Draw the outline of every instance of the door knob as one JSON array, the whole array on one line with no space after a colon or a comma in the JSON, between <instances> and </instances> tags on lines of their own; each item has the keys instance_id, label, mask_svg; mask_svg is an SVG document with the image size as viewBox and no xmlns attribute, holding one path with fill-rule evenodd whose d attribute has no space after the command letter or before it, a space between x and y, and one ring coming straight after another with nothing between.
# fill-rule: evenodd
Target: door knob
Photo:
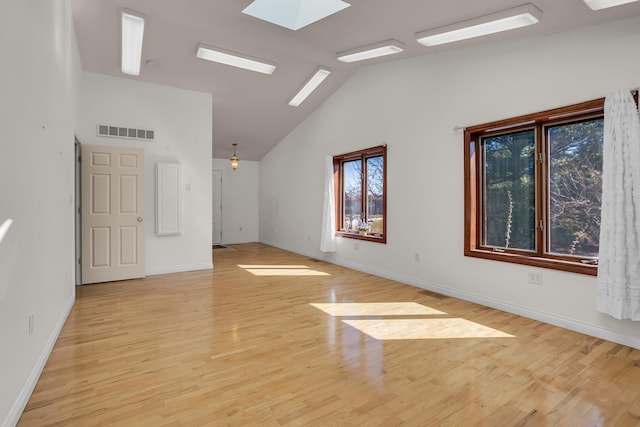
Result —
<instances>
[{"instance_id":1,"label":"door knob","mask_svg":"<svg viewBox=\"0 0 640 427\"><path fill-rule=\"evenodd\" d=\"M137 217L137 222L141 223L142 221L143 223L143 217L139 217L141 216Z\"/></svg>"}]
</instances>

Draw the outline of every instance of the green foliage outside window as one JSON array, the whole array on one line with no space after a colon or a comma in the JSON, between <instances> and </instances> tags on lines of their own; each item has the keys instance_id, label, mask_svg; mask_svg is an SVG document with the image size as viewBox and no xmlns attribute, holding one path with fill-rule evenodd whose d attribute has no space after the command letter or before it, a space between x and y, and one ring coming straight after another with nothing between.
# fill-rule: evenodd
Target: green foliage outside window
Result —
<instances>
[{"instance_id":1,"label":"green foliage outside window","mask_svg":"<svg viewBox=\"0 0 640 427\"><path fill-rule=\"evenodd\" d=\"M549 252L587 257L597 257L600 226L602 183L602 160L603 118L599 118L575 123L547 127L550 166L549 175L549 217L550 223Z\"/></svg>"},{"instance_id":2,"label":"green foliage outside window","mask_svg":"<svg viewBox=\"0 0 640 427\"><path fill-rule=\"evenodd\" d=\"M545 200L548 206L548 253L585 257L598 257L602 176L602 156L603 118L595 118L587 120L544 127L548 170ZM534 128L513 133L484 137L482 143L484 164L483 209L484 214L483 245L491 247L529 251L536 251L536 136Z\"/></svg>"},{"instance_id":3,"label":"green foliage outside window","mask_svg":"<svg viewBox=\"0 0 640 427\"><path fill-rule=\"evenodd\" d=\"M485 166L484 205L485 219L484 244L488 246L526 250L530 251L535 250L535 136L534 129L522 132L483 138Z\"/></svg>"}]
</instances>

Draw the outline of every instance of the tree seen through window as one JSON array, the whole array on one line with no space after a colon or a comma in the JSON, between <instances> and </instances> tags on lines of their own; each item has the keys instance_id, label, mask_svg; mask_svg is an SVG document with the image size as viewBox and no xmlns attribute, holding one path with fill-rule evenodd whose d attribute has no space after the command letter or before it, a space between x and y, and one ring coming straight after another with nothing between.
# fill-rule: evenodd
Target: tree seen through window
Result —
<instances>
[{"instance_id":1,"label":"tree seen through window","mask_svg":"<svg viewBox=\"0 0 640 427\"><path fill-rule=\"evenodd\" d=\"M604 98L471 127L465 129L465 255L470 256L595 275L597 270L602 192L602 164L604 125L603 112Z\"/></svg>"},{"instance_id":2,"label":"tree seen through window","mask_svg":"<svg viewBox=\"0 0 640 427\"><path fill-rule=\"evenodd\" d=\"M385 159L386 147L380 146L334 157L334 168L338 185L338 189L336 197L338 218L337 223L339 235L347 237L356 237L386 243L386 226L385 222L386 202L385 188L386 184L386 164Z\"/></svg>"}]
</instances>

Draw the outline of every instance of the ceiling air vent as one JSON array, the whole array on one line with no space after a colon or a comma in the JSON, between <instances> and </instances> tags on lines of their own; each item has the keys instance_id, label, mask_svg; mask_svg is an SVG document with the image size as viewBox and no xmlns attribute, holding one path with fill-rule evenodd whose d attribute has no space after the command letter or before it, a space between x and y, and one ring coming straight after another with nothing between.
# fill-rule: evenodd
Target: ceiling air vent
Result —
<instances>
[{"instance_id":1,"label":"ceiling air vent","mask_svg":"<svg viewBox=\"0 0 640 427\"><path fill-rule=\"evenodd\" d=\"M106 125L97 125L97 136L107 137L122 138L144 140L153 141L155 138L155 130L150 130L122 127Z\"/></svg>"}]
</instances>

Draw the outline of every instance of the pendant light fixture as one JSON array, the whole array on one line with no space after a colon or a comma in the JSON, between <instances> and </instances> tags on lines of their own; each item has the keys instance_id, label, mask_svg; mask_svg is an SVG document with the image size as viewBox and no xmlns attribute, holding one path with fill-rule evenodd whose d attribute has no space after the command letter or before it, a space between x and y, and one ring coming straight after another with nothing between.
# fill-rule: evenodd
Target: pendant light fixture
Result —
<instances>
[{"instance_id":1,"label":"pendant light fixture","mask_svg":"<svg viewBox=\"0 0 640 427\"><path fill-rule=\"evenodd\" d=\"M232 144L233 148L233 155L230 159L232 168L234 172L237 170L238 166L239 159L236 154L236 148L238 144L236 143L234 143Z\"/></svg>"}]
</instances>

